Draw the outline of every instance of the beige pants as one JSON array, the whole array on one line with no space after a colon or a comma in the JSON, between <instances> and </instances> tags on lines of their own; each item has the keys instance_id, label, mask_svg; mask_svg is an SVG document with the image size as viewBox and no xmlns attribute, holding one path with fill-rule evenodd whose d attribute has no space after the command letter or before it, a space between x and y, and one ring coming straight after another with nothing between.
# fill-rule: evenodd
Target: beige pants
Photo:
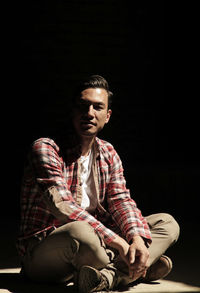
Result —
<instances>
[{"instance_id":1,"label":"beige pants","mask_svg":"<svg viewBox=\"0 0 200 293\"><path fill-rule=\"evenodd\" d=\"M101 270L107 277L111 287L115 284L123 283L127 284L131 282L126 273L128 268L122 266L118 257L110 250L106 248L102 241L97 235L89 224L81 221L77 221L62 226L51 233L47 237L47 238L33 246L31 243L23 262L25 273L31 280L46 282L63 282L68 280L72 277L74 272L79 270L84 265L89 265ZM153 264L171 245L177 241L179 234L179 227L177 223L171 215L163 213L159 213L146 217L148 223L152 234L152 243L149 248L150 258L150 264Z\"/></svg>"}]
</instances>

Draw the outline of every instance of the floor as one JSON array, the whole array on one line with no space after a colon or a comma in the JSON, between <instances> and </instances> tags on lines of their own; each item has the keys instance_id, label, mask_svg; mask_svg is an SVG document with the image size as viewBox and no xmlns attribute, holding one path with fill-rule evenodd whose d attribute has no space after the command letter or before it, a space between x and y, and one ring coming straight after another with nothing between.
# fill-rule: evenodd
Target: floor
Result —
<instances>
[{"instance_id":1,"label":"floor","mask_svg":"<svg viewBox=\"0 0 200 293\"><path fill-rule=\"evenodd\" d=\"M175 246L170 248L166 254L172 258L173 262L173 270L165 280L161 280L154 282L151 284L139 284L130 288L121 288L120 291L114 291L117 292L131 292L135 293L144 292L148 293L153 292L200 292L200 274L199 263L200 259L199 246L200 241L190 241L191 237L190 225L188 225L188 230L186 226L178 242ZM4 236L1 241L0 246L0 292L2 293L6 292L23 293L42 293L46 292L51 293L62 293L66 292L71 293L76 291L73 286L64 287L60 286L39 285L34 283L26 282L20 278L19 274L20 268L14 244L15 234L14 232L11 236L4 232Z\"/></svg>"},{"instance_id":2,"label":"floor","mask_svg":"<svg viewBox=\"0 0 200 293\"><path fill-rule=\"evenodd\" d=\"M72 284L67 287L43 285L40 285L28 282L25 282L20 279L19 273L20 269L18 268L13 268L11 269L4 269L0 270L0 292L3 293L13 292L17 293L41 293L45 292L52 293L56 291L56 293L62 293L67 292L69 293L76 292ZM135 293L146 292L150 293L151 292L200 292L200 287L194 286L189 285L184 283L167 280L160 280L156 282L152 282L152 284L139 284L136 286L128 288L121 288L120 291L114 291L117 292L131 292Z\"/></svg>"}]
</instances>

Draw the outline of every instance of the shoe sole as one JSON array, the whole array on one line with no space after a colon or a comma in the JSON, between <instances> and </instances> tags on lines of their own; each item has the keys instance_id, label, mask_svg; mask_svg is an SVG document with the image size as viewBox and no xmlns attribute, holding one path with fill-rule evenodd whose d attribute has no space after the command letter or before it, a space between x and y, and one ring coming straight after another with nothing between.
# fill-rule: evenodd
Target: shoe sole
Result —
<instances>
[{"instance_id":1,"label":"shoe sole","mask_svg":"<svg viewBox=\"0 0 200 293\"><path fill-rule=\"evenodd\" d=\"M169 270L166 275L163 276L163 278L168 275L171 271L173 267L173 266L172 262L170 258L164 255L162 255L162 259L163 258L168 262L168 266Z\"/></svg>"}]
</instances>

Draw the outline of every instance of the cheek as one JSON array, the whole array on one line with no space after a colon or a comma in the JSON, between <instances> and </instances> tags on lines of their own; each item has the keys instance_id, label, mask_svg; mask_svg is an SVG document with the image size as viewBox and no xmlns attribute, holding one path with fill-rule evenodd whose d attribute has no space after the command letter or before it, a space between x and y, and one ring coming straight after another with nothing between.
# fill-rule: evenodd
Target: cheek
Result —
<instances>
[{"instance_id":1,"label":"cheek","mask_svg":"<svg viewBox=\"0 0 200 293\"><path fill-rule=\"evenodd\" d=\"M73 116L73 121L75 121L79 119L80 119L81 114L80 113L78 110L75 110L72 115L73 115L72 118Z\"/></svg>"},{"instance_id":2,"label":"cheek","mask_svg":"<svg viewBox=\"0 0 200 293\"><path fill-rule=\"evenodd\" d=\"M79 124L80 116L80 115L77 111L73 113L72 120L74 126L77 126Z\"/></svg>"},{"instance_id":3,"label":"cheek","mask_svg":"<svg viewBox=\"0 0 200 293\"><path fill-rule=\"evenodd\" d=\"M103 115L99 115L97 118L99 122L99 124L104 125L107 121L107 114L101 114Z\"/></svg>"}]
</instances>

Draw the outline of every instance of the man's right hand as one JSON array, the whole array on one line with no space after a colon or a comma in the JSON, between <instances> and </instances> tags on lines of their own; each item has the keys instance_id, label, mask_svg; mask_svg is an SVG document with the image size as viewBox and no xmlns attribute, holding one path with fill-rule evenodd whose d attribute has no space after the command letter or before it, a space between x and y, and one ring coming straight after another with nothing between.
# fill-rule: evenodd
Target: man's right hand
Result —
<instances>
[{"instance_id":1,"label":"man's right hand","mask_svg":"<svg viewBox=\"0 0 200 293\"><path fill-rule=\"evenodd\" d=\"M127 242L127 241L122 238L121 237L117 235L115 239L111 242L107 244L109 246L116 249L117 251L118 249L119 255L120 255L122 260L126 263L129 269L130 269L129 252L130 246Z\"/></svg>"}]
</instances>

